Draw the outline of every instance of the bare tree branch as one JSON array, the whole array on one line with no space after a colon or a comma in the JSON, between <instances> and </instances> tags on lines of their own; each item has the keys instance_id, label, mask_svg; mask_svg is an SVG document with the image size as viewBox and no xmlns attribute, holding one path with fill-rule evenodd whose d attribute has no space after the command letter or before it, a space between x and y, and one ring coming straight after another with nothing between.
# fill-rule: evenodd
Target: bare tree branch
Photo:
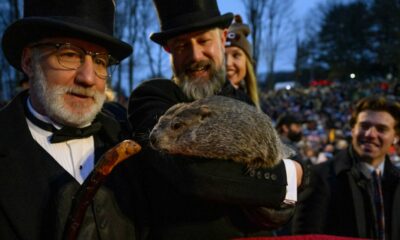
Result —
<instances>
[{"instance_id":1,"label":"bare tree branch","mask_svg":"<svg viewBox=\"0 0 400 240\"><path fill-rule=\"evenodd\" d=\"M258 62L261 51L262 45L261 38L263 34L264 26L263 22L263 18L268 0L242 0L244 7L245 5L246 12L245 12L247 20L251 30L251 40L253 47L253 56L255 63L254 67L257 71Z\"/></svg>"},{"instance_id":2,"label":"bare tree branch","mask_svg":"<svg viewBox=\"0 0 400 240\"><path fill-rule=\"evenodd\" d=\"M293 46L294 37L292 33L292 23L291 17L293 12L292 9L294 1L292 0L287 0L283 1L279 0L269 0L269 1L266 7L266 14L267 30L264 35L265 43L265 53L267 72L268 72L267 79L267 86L271 87L274 83L274 78L275 66L277 57L281 51L288 47Z\"/></svg>"}]
</instances>

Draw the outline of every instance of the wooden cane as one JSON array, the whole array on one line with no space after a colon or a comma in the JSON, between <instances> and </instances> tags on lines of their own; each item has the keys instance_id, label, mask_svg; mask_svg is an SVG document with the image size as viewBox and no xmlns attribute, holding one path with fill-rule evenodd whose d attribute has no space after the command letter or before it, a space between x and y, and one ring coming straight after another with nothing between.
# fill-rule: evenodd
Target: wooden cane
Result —
<instances>
[{"instance_id":1,"label":"wooden cane","mask_svg":"<svg viewBox=\"0 0 400 240\"><path fill-rule=\"evenodd\" d=\"M91 203L95 194L105 179L107 175L109 175L115 166L129 157L135 155L141 150L141 146L133 140L125 140L120 143L107 151L107 152L103 154L93 170L83 183L78 191L74 196L72 205L64 231L64 240L76 240L87 209Z\"/></svg>"}]
</instances>

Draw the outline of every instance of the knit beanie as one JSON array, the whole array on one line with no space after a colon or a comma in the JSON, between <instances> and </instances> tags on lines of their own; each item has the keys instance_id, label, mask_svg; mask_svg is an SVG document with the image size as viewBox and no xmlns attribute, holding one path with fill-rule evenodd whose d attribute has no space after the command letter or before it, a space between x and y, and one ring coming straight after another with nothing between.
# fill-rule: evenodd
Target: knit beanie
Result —
<instances>
[{"instance_id":1,"label":"knit beanie","mask_svg":"<svg viewBox=\"0 0 400 240\"><path fill-rule=\"evenodd\" d=\"M228 30L227 39L225 45L225 47L231 47L233 46L241 48L249 58L251 61L253 58L252 49L251 45L247 39L246 37L250 34L250 29L248 25L243 23L242 19L240 15L235 15L234 17L234 21L230 26Z\"/></svg>"}]
</instances>

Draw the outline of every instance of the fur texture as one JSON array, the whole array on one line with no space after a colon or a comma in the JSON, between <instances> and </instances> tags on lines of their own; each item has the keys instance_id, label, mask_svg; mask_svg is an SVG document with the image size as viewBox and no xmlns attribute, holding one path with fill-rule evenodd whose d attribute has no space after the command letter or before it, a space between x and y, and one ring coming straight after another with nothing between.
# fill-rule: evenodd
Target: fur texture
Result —
<instances>
[{"instance_id":1,"label":"fur texture","mask_svg":"<svg viewBox=\"0 0 400 240\"><path fill-rule=\"evenodd\" d=\"M254 107L240 101L226 97L218 96L213 96L188 103L182 103L174 105L161 117L156 125L150 133L150 141L153 148L159 151L174 155L195 156L200 157L230 160L245 164L251 169L261 167L270 167L275 165L284 158L287 158L293 154L293 150L282 143L274 127L270 118L265 114L259 111Z\"/></svg>"}]
</instances>

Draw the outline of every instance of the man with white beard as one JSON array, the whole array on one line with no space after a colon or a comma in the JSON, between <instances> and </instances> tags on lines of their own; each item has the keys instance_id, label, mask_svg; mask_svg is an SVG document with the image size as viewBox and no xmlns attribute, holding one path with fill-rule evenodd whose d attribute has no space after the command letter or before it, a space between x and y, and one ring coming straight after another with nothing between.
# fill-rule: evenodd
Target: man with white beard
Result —
<instances>
[{"instance_id":1,"label":"man with white beard","mask_svg":"<svg viewBox=\"0 0 400 240\"><path fill-rule=\"evenodd\" d=\"M252 173L247 172L244 166L230 161L220 161L213 159L196 159L188 157L179 157L157 152L150 148L148 134L167 109L177 103L188 102L214 95L229 96L252 104L246 94L232 87L226 79L224 51L227 29L233 18L233 13L220 15L216 0L154 0L162 31L151 35L150 39L159 44L170 54L172 67L174 74L172 81L167 79L154 79L143 83L131 93L128 110L128 118L133 128L134 137L144 147L135 161L130 161L131 167L125 168L127 179L135 183L142 183L145 198L143 201L133 200L138 214L143 210L145 201L147 215L136 217L140 232L145 232L149 239L209 239L229 239L257 234L261 231L274 229L285 223L291 216L293 204L296 200L296 185L301 183L302 166L290 160L284 161L274 168L258 169Z\"/></svg>"},{"instance_id":2,"label":"man with white beard","mask_svg":"<svg viewBox=\"0 0 400 240\"><path fill-rule=\"evenodd\" d=\"M24 239L28 240L61 239L74 194L93 169L96 162L103 153L121 141L121 132L118 122L101 112L105 97L106 84L113 66L131 54L132 46L112 36L115 6L114 0L74 0L70 1L56 0L26 0L24 4L24 18L13 23L5 30L2 40L2 47L6 58L13 67L24 72L29 79L30 89L22 92L0 111L0 124L3 130L0 139L0 239ZM105 185L100 188L85 214L78 239L135 239L135 231L132 222L122 215L116 202L112 182L113 176L109 176Z\"/></svg>"}]
</instances>

